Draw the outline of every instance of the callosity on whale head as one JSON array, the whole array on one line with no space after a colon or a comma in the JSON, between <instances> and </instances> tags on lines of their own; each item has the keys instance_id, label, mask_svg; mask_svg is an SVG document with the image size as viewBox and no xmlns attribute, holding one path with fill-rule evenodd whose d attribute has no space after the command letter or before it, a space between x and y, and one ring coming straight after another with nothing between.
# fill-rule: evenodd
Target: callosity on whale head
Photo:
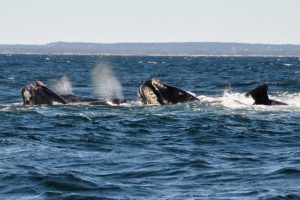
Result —
<instances>
[{"instance_id":1,"label":"callosity on whale head","mask_svg":"<svg viewBox=\"0 0 300 200\"><path fill-rule=\"evenodd\" d=\"M149 79L140 86L138 90L138 95L142 103L145 104L163 105L170 104L182 103L186 102L199 100L198 98L191 94L185 91L175 87L167 85L161 82L160 80L156 79Z\"/></svg>"},{"instance_id":2,"label":"callosity on whale head","mask_svg":"<svg viewBox=\"0 0 300 200\"><path fill-rule=\"evenodd\" d=\"M24 86L21 90L21 94L23 99L23 104L26 105L37 105L46 104L50 105L56 102L60 103L65 104L67 103L65 99L64 99L59 95L54 92L48 88L46 87L44 83L40 81L37 81L32 84Z\"/></svg>"}]
</instances>

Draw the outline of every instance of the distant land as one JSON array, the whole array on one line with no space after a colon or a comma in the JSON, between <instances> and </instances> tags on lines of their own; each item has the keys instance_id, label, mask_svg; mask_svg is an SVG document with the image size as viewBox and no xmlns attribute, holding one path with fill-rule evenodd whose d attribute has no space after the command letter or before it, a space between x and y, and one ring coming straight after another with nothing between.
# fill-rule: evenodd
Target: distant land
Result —
<instances>
[{"instance_id":1,"label":"distant land","mask_svg":"<svg viewBox=\"0 0 300 200\"><path fill-rule=\"evenodd\" d=\"M295 45L287 44L283 45L267 44L230 43L212 42L192 42L172 43L174 42L166 43L95 43L73 42L56 42L43 45L0 45L0 54L51 54L74 55L148 55L153 56L157 55L168 56L279 56L300 57L300 45Z\"/></svg>"}]
</instances>

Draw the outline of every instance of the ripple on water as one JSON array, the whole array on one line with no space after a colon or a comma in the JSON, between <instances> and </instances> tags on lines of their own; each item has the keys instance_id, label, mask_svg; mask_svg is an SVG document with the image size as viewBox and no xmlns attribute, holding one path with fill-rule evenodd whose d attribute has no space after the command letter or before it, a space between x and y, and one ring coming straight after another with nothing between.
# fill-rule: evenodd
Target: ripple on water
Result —
<instances>
[{"instance_id":1,"label":"ripple on water","mask_svg":"<svg viewBox=\"0 0 300 200\"><path fill-rule=\"evenodd\" d=\"M28 56L0 56L0 65L1 69L0 82L0 193L1 199L191 199L299 199L299 163L300 159L299 142L300 101L299 88L299 63L293 58L234 58L212 57L131 57L105 56L107 57L42 55ZM35 80L41 80L49 84L50 80L58 80L65 74L72 83L74 95L92 96L93 90L90 84L90 72L103 58L114 64L115 73L123 87L124 96L135 101L119 106L59 105L47 106L22 106L21 100L19 88ZM184 104L161 106L144 106L136 100L137 85L150 77L157 77L166 83L187 89L199 96L200 101ZM261 106L253 105L253 100L244 96L247 91L262 83L269 84L270 98L288 103L288 106ZM282 67L284 63L292 64L292 67ZM8 67L6 63L18 63ZM148 61L155 62L150 68ZM46 62L47 57L51 59Z\"/></svg>"}]
</instances>

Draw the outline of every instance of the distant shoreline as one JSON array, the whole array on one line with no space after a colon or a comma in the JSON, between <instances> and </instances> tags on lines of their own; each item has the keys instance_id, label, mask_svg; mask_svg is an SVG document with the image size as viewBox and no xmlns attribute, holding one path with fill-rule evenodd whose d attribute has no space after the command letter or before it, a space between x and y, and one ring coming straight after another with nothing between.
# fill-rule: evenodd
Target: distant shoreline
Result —
<instances>
[{"instance_id":1,"label":"distant shoreline","mask_svg":"<svg viewBox=\"0 0 300 200\"><path fill-rule=\"evenodd\" d=\"M247 57L252 58L250 57L257 58L261 57L264 58L285 58L283 57L290 58L300 58L300 55L296 56L292 55L163 55L147 54L143 55L141 54L137 55L133 54L68 54L54 53L56 54L50 53L49 54L43 53L16 53L12 54L0 53L1 56L13 56L17 55L24 56L108 56L106 57L113 56L118 56L123 57L121 56L134 57L225 57L223 58L229 57L233 57L240 58L238 57L244 58L242 57Z\"/></svg>"},{"instance_id":2,"label":"distant shoreline","mask_svg":"<svg viewBox=\"0 0 300 200\"><path fill-rule=\"evenodd\" d=\"M107 56L174 56L205 57L300 57L300 45L284 44L283 45L277 44L259 44L237 43L207 42L165 43L80 43L56 42L43 45L0 45L0 54L5 55L84 55Z\"/></svg>"}]
</instances>

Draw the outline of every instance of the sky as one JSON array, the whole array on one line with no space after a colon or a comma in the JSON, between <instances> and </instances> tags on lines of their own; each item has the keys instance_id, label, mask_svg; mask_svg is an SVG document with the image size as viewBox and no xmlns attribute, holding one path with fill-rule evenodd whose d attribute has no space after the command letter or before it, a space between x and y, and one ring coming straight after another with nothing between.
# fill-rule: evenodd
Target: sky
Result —
<instances>
[{"instance_id":1,"label":"sky","mask_svg":"<svg viewBox=\"0 0 300 200\"><path fill-rule=\"evenodd\" d=\"M234 42L280 44L300 44L300 0L0 0L0 44L43 44L60 41L71 42L95 42L104 43L127 42Z\"/></svg>"}]
</instances>

